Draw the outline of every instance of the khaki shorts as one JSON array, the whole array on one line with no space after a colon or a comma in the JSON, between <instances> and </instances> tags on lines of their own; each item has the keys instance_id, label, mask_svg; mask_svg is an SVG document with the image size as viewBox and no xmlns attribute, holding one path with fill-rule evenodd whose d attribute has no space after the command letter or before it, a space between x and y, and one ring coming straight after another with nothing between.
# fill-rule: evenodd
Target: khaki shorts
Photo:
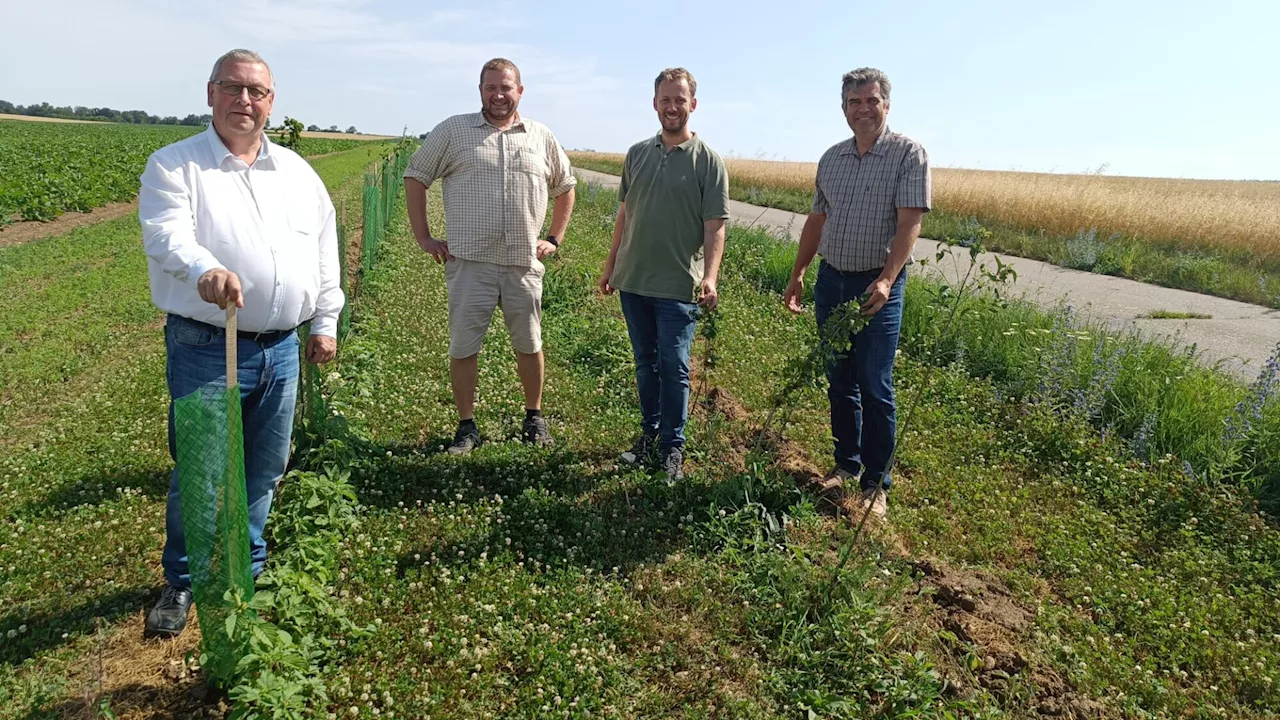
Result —
<instances>
[{"instance_id":1,"label":"khaki shorts","mask_svg":"<svg viewBox=\"0 0 1280 720\"><path fill-rule=\"evenodd\" d=\"M514 349L521 354L535 354L541 350L542 343L540 326L542 287L545 266L535 259L531 267L507 266L456 258L446 262L445 269L448 300L450 340L449 356L456 359L467 358L480 352L495 308L500 307Z\"/></svg>"}]
</instances>

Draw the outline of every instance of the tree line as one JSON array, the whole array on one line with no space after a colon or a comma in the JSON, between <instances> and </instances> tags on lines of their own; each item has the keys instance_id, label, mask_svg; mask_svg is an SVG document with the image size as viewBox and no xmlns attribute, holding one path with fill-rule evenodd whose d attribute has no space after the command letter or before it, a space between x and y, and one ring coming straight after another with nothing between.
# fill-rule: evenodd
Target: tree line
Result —
<instances>
[{"instance_id":1,"label":"tree line","mask_svg":"<svg viewBox=\"0 0 1280 720\"><path fill-rule=\"evenodd\" d=\"M211 114L190 114L184 117L152 115L142 110L127 110L123 111L105 107L67 106L54 106L47 102L23 106L0 99L0 113L51 118L139 124L202 126L211 122Z\"/></svg>"},{"instance_id":2,"label":"tree line","mask_svg":"<svg viewBox=\"0 0 1280 720\"><path fill-rule=\"evenodd\" d=\"M123 111L105 107L67 106L54 106L47 102L28 105L19 105L0 99L0 114L6 114L76 120L158 125L207 126L213 118L210 114L189 114L185 117L152 115L142 110L129 110ZM315 124L307 126L307 131L317 131L340 132L338 126L334 124L325 129ZM358 133L355 126L349 126L344 133L353 134Z\"/></svg>"}]
</instances>

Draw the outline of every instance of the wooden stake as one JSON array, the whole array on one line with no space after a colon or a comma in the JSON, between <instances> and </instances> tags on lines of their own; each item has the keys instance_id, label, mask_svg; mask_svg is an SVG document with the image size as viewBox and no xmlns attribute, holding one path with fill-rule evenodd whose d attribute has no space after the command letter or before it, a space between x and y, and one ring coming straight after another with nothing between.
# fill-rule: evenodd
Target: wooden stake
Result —
<instances>
[{"instance_id":1,"label":"wooden stake","mask_svg":"<svg viewBox=\"0 0 1280 720\"><path fill-rule=\"evenodd\" d=\"M238 339L236 305L229 302L226 309L226 365L227 387L231 388L237 384L237 343Z\"/></svg>"}]
</instances>

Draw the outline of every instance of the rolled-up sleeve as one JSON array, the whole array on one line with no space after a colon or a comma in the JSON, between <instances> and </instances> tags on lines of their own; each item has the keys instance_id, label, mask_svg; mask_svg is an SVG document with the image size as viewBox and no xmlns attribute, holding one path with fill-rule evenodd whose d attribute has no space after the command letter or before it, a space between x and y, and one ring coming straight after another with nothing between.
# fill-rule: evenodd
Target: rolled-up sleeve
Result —
<instances>
[{"instance_id":1,"label":"rolled-up sleeve","mask_svg":"<svg viewBox=\"0 0 1280 720\"><path fill-rule=\"evenodd\" d=\"M904 155L898 178L898 184L895 196L895 208L921 208L926 212L931 210L931 177L926 150L917 144Z\"/></svg>"},{"instance_id":2,"label":"rolled-up sleeve","mask_svg":"<svg viewBox=\"0 0 1280 720\"><path fill-rule=\"evenodd\" d=\"M341 269L336 228L336 213L331 200L326 192L319 192L324 219L319 240L319 260L320 284L315 313L311 326L310 334L337 338L339 316L345 304L345 295L341 286Z\"/></svg>"},{"instance_id":3,"label":"rolled-up sleeve","mask_svg":"<svg viewBox=\"0 0 1280 720\"><path fill-rule=\"evenodd\" d=\"M446 174L451 138L450 128L443 122L430 131L422 144L412 156L403 174L403 178L414 178L427 187Z\"/></svg>"},{"instance_id":4,"label":"rolled-up sleeve","mask_svg":"<svg viewBox=\"0 0 1280 720\"><path fill-rule=\"evenodd\" d=\"M158 154L152 154L141 177L139 196L139 220L141 225L145 252L165 273L180 281L195 283L206 271L225 267L211 251L197 242L191 195L182 166L171 168L165 166Z\"/></svg>"},{"instance_id":5,"label":"rolled-up sleeve","mask_svg":"<svg viewBox=\"0 0 1280 720\"><path fill-rule=\"evenodd\" d=\"M564 194L577 185L577 178L573 175L570 160L554 135L548 132L547 137L547 160L549 168L548 191L550 197L555 198Z\"/></svg>"}]
</instances>

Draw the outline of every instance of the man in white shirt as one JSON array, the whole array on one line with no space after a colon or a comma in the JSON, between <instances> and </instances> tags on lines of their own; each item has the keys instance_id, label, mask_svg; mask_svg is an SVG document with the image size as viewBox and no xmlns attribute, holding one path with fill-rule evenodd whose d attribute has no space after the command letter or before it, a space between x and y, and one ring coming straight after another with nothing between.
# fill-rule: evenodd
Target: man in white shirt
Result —
<instances>
[{"instance_id":1,"label":"man in white shirt","mask_svg":"<svg viewBox=\"0 0 1280 720\"><path fill-rule=\"evenodd\" d=\"M154 303L168 314L165 332L170 399L183 397L208 384L225 382L225 308L233 302L237 308L237 374L241 393L250 541L254 577L260 573L267 557L263 534L276 483L285 471L289 455L299 368L297 326L312 322L305 355L310 363L324 363L335 357L338 317L346 299L341 289L334 209L323 183L308 164L291 150L270 143L263 132L275 98L270 67L255 52L234 49L216 61L206 90L214 121L207 131L154 152L140 180L139 211ZM171 478L166 521L167 538L162 560L167 586L146 619L145 636L174 637L184 630L192 600L176 468ZM172 402L169 415L170 453L175 456Z\"/></svg>"}]
</instances>

